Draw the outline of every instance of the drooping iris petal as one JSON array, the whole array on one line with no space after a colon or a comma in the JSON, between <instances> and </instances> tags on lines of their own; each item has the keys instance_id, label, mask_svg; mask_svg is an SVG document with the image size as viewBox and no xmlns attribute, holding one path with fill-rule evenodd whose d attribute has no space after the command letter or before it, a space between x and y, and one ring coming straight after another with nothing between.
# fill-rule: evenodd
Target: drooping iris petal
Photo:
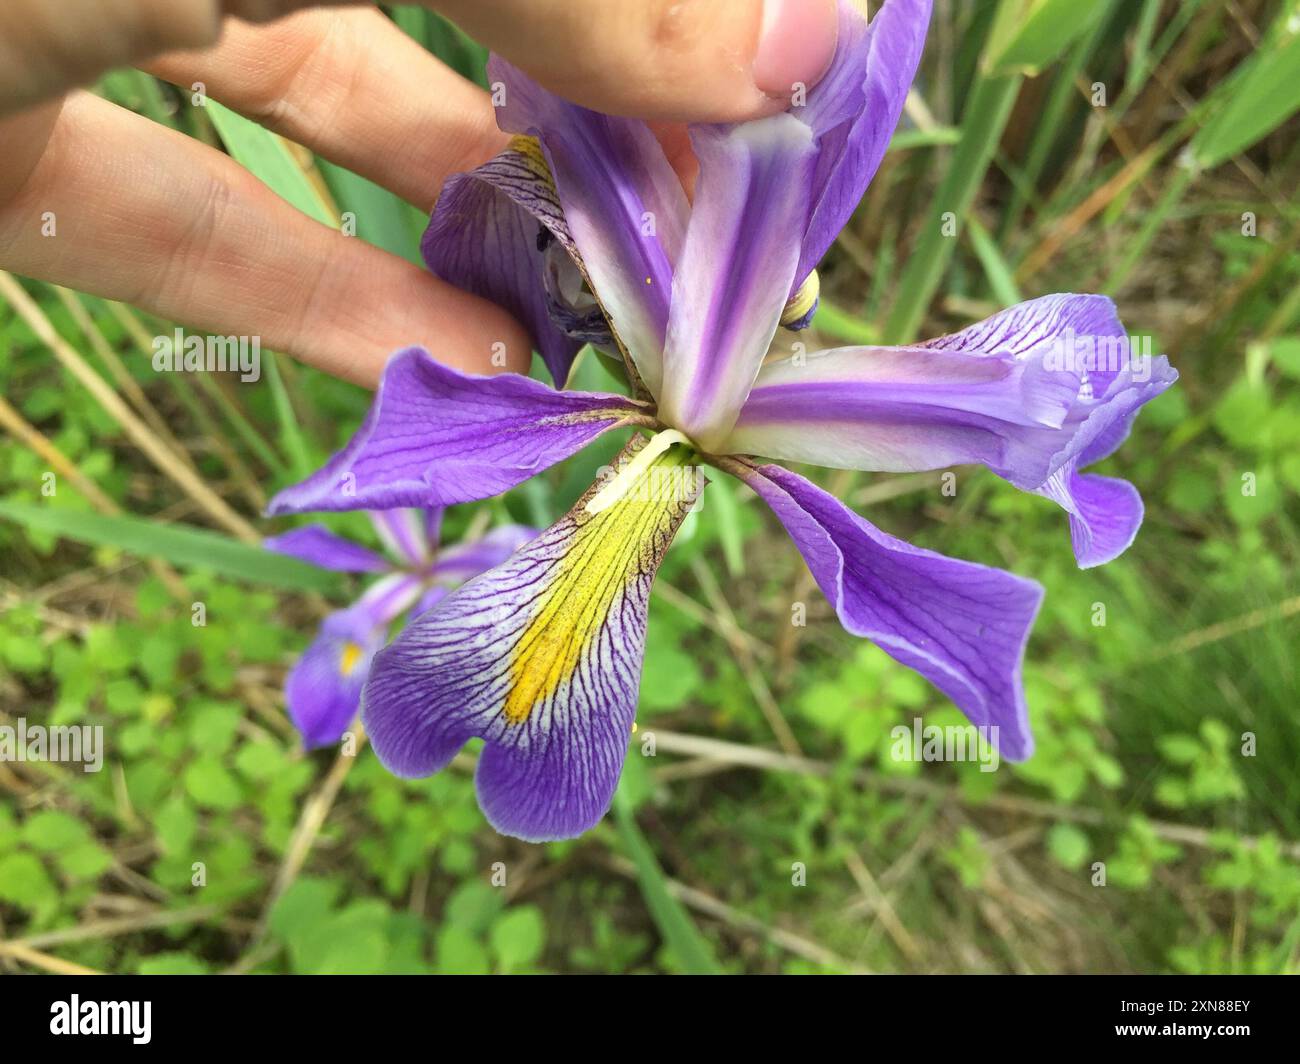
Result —
<instances>
[{"instance_id":1,"label":"drooping iris petal","mask_svg":"<svg viewBox=\"0 0 1300 1064\"><path fill-rule=\"evenodd\" d=\"M975 725L996 728L996 744L1004 757L1021 761L1033 751L1021 678L1022 655L1043 594L1038 584L1003 571L946 557L911 546L880 531L816 485L780 467L724 459L725 467L743 480L769 504L797 544L818 584L848 631L871 640L898 661L918 671L947 694Z\"/></svg>"},{"instance_id":2,"label":"drooping iris petal","mask_svg":"<svg viewBox=\"0 0 1300 1064\"><path fill-rule=\"evenodd\" d=\"M381 636L363 644L344 636L334 635L323 629L291 669L286 680L285 695L289 714L307 749L313 749L337 743L356 716L373 657L382 644Z\"/></svg>"},{"instance_id":3,"label":"drooping iris petal","mask_svg":"<svg viewBox=\"0 0 1300 1064\"><path fill-rule=\"evenodd\" d=\"M538 234L548 232L555 238L571 243L559 205L545 171L528 152L515 146L470 173L451 176L440 195L422 241L422 253L431 272L447 282L505 307L528 329L557 386L562 386L582 341L566 335L553 321L544 280L546 246Z\"/></svg>"},{"instance_id":4,"label":"drooping iris petal","mask_svg":"<svg viewBox=\"0 0 1300 1064\"><path fill-rule=\"evenodd\" d=\"M320 568L339 572L368 573L386 572L393 567L388 561L376 553L340 537L319 525L312 525L290 531L282 535L265 539L262 544L265 549L303 561Z\"/></svg>"},{"instance_id":5,"label":"drooping iris petal","mask_svg":"<svg viewBox=\"0 0 1300 1064\"><path fill-rule=\"evenodd\" d=\"M392 555L409 565L417 566L429 560L432 550L428 534L428 519L426 511L404 508L370 512L370 518L381 540Z\"/></svg>"},{"instance_id":6,"label":"drooping iris petal","mask_svg":"<svg viewBox=\"0 0 1300 1064\"><path fill-rule=\"evenodd\" d=\"M1059 504L1068 513L1073 550L1080 568L1090 568L1113 561L1132 544L1142 524L1144 508L1140 494L1130 482L1121 479L1077 472L1073 462L1051 477L1037 492Z\"/></svg>"},{"instance_id":7,"label":"drooping iris petal","mask_svg":"<svg viewBox=\"0 0 1300 1064\"><path fill-rule=\"evenodd\" d=\"M1069 437L1066 422L1082 385L1079 374L1045 368L1043 356L1022 360L1002 354L973 358L966 354L920 348L842 348L767 364L761 373L723 450L832 467L888 472L920 471L973 463L984 464L1025 489L1036 488L1051 474L1055 457Z\"/></svg>"},{"instance_id":8,"label":"drooping iris petal","mask_svg":"<svg viewBox=\"0 0 1300 1064\"><path fill-rule=\"evenodd\" d=\"M463 374L438 363L424 349L411 348L390 359L365 422L347 446L310 478L277 494L267 510L271 515L304 511L383 510L399 507L434 507L487 498L499 494L574 453L596 437L642 411L639 404L620 396L560 391L514 373L490 377Z\"/></svg>"},{"instance_id":9,"label":"drooping iris petal","mask_svg":"<svg viewBox=\"0 0 1300 1064\"><path fill-rule=\"evenodd\" d=\"M1120 321L1113 301L1103 296L1057 294L1026 302L949 336L930 341L924 345L979 355L992 351L1007 351L1023 359L1046 347L1049 363L1081 374L1084 388L1070 420L1076 426L1067 449L1056 456L1052 476L1032 490L1060 504L1069 513L1072 544L1079 566L1088 568L1109 562L1123 553L1134 540L1143 518L1143 505L1135 488L1120 480L1078 473L1081 468L1108 457L1128 436L1140 407L1173 385L1179 376L1164 357L1152 358L1147 341L1129 337Z\"/></svg>"},{"instance_id":10,"label":"drooping iris petal","mask_svg":"<svg viewBox=\"0 0 1300 1064\"><path fill-rule=\"evenodd\" d=\"M765 356L790 291L809 214L814 143L810 129L786 113L738 126L696 126L690 132L700 171L684 249L675 274L664 362L664 384L660 406L664 421L686 434L706 451L714 451L731 428Z\"/></svg>"},{"instance_id":11,"label":"drooping iris petal","mask_svg":"<svg viewBox=\"0 0 1300 1064\"><path fill-rule=\"evenodd\" d=\"M498 122L505 131L537 137L547 157L567 223L587 274L615 330L651 393L658 396L662 378L661 356L667 331L674 264L681 255L690 208L679 180L650 129L642 121L599 114L552 95L498 56L489 62L489 79L505 89L505 105L498 109Z\"/></svg>"},{"instance_id":12,"label":"drooping iris petal","mask_svg":"<svg viewBox=\"0 0 1300 1064\"><path fill-rule=\"evenodd\" d=\"M868 25L852 0L839 0L840 23L837 50L825 77L808 91L806 105L793 107L790 112L814 131L819 139L814 179L814 208L802 247L792 296L824 255L852 215L881 162L901 116L907 94L917 70L931 14L931 0L887 0Z\"/></svg>"},{"instance_id":13,"label":"drooping iris petal","mask_svg":"<svg viewBox=\"0 0 1300 1064\"><path fill-rule=\"evenodd\" d=\"M364 696L363 718L379 759L399 776L424 776L444 768L471 736L486 739L476 777L482 810L497 830L532 842L573 837L593 826L608 809L625 757L637 699L650 587L659 563L702 483L677 446L659 455L649 467L629 475L623 496L594 514L586 506L597 494L594 486L565 518L511 555L505 563L462 586L412 624L377 659ZM623 453L630 458L644 442L637 439Z\"/></svg>"},{"instance_id":14,"label":"drooping iris petal","mask_svg":"<svg viewBox=\"0 0 1300 1064\"><path fill-rule=\"evenodd\" d=\"M723 450L835 467L887 472L930 470L971 463L982 464L1021 489L1053 499L1070 513L1072 537L1081 566L1110 560L1132 543L1143 511L1133 491L1078 477L1075 471L1095 454L1110 453L1127 432L1138 409L1178 379L1165 358L1130 357L1130 343L1105 297L1057 295L1027 302L960 332L913 347L840 349L770 364L763 369Z\"/></svg>"},{"instance_id":15,"label":"drooping iris petal","mask_svg":"<svg viewBox=\"0 0 1300 1064\"><path fill-rule=\"evenodd\" d=\"M322 624L315 640L289 671L285 691L288 711L308 750L337 742L355 717L374 656L384 643L388 625L420 595L420 582L409 576L397 573L378 582L352 607L331 614Z\"/></svg>"}]
</instances>

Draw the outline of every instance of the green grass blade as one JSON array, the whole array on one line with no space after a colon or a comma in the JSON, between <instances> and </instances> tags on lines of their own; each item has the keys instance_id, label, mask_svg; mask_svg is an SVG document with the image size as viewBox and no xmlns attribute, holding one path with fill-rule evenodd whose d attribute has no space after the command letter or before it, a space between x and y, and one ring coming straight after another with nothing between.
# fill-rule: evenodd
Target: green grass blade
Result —
<instances>
[{"instance_id":1,"label":"green grass blade","mask_svg":"<svg viewBox=\"0 0 1300 1064\"><path fill-rule=\"evenodd\" d=\"M1109 16L1097 20L1091 33L1081 41L1058 71L1035 128L1022 168L1023 182L1016 183L1010 207L1004 212L998 231L999 238L1005 240L1015 231L1032 196L1065 123L1070 104L1078 101L1077 81L1104 38Z\"/></svg>"},{"instance_id":2,"label":"green grass blade","mask_svg":"<svg viewBox=\"0 0 1300 1064\"><path fill-rule=\"evenodd\" d=\"M346 225L349 213L355 223L354 234L367 242L408 260L421 266L418 237L423 228L424 217L394 194L353 172L320 159L318 165Z\"/></svg>"},{"instance_id":3,"label":"green grass blade","mask_svg":"<svg viewBox=\"0 0 1300 1064\"><path fill-rule=\"evenodd\" d=\"M684 970L690 974L722 974L722 969L709 943L704 939L681 903L669 893L667 881L648 842L639 828L624 790L620 788L615 797L614 808L616 825L626 851L636 867L638 882L647 907L653 920Z\"/></svg>"},{"instance_id":4,"label":"green grass blade","mask_svg":"<svg viewBox=\"0 0 1300 1064\"><path fill-rule=\"evenodd\" d=\"M967 219L967 230L973 249L983 268L991 289L997 300L1004 305L1009 306L1023 302L1023 297L1014 279L1014 274L989 231L973 216Z\"/></svg>"},{"instance_id":5,"label":"green grass blade","mask_svg":"<svg viewBox=\"0 0 1300 1064\"><path fill-rule=\"evenodd\" d=\"M712 509L716 527L724 558L729 574L733 577L743 576L745 568L744 533L741 525L739 505L732 485L726 478L719 478L709 487L708 504Z\"/></svg>"},{"instance_id":6,"label":"green grass blade","mask_svg":"<svg viewBox=\"0 0 1300 1064\"><path fill-rule=\"evenodd\" d=\"M817 331L835 339L858 345L874 345L880 343L880 334L877 329L853 314L833 303L823 296L820 301L814 322Z\"/></svg>"},{"instance_id":7,"label":"green grass blade","mask_svg":"<svg viewBox=\"0 0 1300 1064\"><path fill-rule=\"evenodd\" d=\"M1016 4L1003 8L1014 16L1000 21L990 48L987 70L992 77L1014 73L1036 74L1053 61L1076 39L1092 27L1109 6L1103 3L1074 0L1017 0Z\"/></svg>"},{"instance_id":8,"label":"green grass blade","mask_svg":"<svg viewBox=\"0 0 1300 1064\"><path fill-rule=\"evenodd\" d=\"M332 209L293 157L284 141L274 134L213 100L208 99L206 106L210 117L230 155L284 199L304 213L326 225L337 227L337 220Z\"/></svg>"},{"instance_id":9,"label":"green grass blade","mask_svg":"<svg viewBox=\"0 0 1300 1064\"><path fill-rule=\"evenodd\" d=\"M1192 154L1202 168L1209 169L1248 149L1279 126L1300 108L1300 5L1292 5L1290 12L1283 12L1275 29L1253 57L1242 65L1237 73L1216 90L1216 97L1226 99L1226 103L1194 137L1190 146Z\"/></svg>"},{"instance_id":10,"label":"green grass blade","mask_svg":"<svg viewBox=\"0 0 1300 1064\"><path fill-rule=\"evenodd\" d=\"M280 445L288 457L295 480L305 479L314 469L308 446L290 399L275 355L266 351L263 361L267 379L270 385L279 428Z\"/></svg>"},{"instance_id":11,"label":"green grass blade","mask_svg":"<svg viewBox=\"0 0 1300 1064\"><path fill-rule=\"evenodd\" d=\"M1168 183L1164 193L1154 208L1148 213L1143 225L1136 238L1128 242L1126 254L1109 276L1102 290L1103 294L1114 296L1123 285L1146 252L1168 218L1173 212L1198 174L1193 166L1180 164L1175 175Z\"/></svg>"},{"instance_id":12,"label":"green grass blade","mask_svg":"<svg viewBox=\"0 0 1300 1064\"><path fill-rule=\"evenodd\" d=\"M960 141L961 133L959 129L949 126L937 126L929 130L913 129L900 131L892 137L889 147L889 152L908 150L917 148L954 145Z\"/></svg>"},{"instance_id":13,"label":"green grass blade","mask_svg":"<svg viewBox=\"0 0 1300 1064\"><path fill-rule=\"evenodd\" d=\"M0 516L23 526L93 546L114 547L148 558L158 558L183 568L208 571L237 581L292 590L330 591L337 588L340 581L337 575L204 529L175 525L164 525L147 518L130 515L112 516L0 499Z\"/></svg>"},{"instance_id":14,"label":"green grass blade","mask_svg":"<svg viewBox=\"0 0 1300 1064\"><path fill-rule=\"evenodd\" d=\"M157 80L140 70L127 68L112 71L104 76L100 84L100 90L109 99L122 106L135 111L165 126L176 128L176 109Z\"/></svg>"},{"instance_id":15,"label":"green grass blade","mask_svg":"<svg viewBox=\"0 0 1300 1064\"><path fill-rule=\"evenodd\" d=\"M430 22L428 49L439 59L466 78L483 87L487 87L486 69L488 50L471 38L451 22L440 16L433 15Z\"/></svg>"},{"instance_id":16,"label":"green grass blade","mask_svg":"<svg viewBox=\"0 0 1300 1064\"><path fill-rule=\"evenodd\" d=\"M965 217L988 168L1009 117L1023 79L1018 74L1000 77L979 76L963 119L961 140L953 153L947 173L933 198L919 239L909 258L898 284L899 297L892 308L885 326L885 342L893 344L905 343L915 338L955 250L957 240L944 232L944 215L950 212L959 220Z\"/></svg>"}]
</instances>

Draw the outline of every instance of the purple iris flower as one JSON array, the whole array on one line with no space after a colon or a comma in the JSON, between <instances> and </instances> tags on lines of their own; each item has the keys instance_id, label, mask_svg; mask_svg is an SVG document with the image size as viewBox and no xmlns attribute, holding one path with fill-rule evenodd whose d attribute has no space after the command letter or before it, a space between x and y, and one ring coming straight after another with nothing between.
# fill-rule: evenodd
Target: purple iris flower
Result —
<instances>
[{"instance_id":1,"label":"purple iris flower","mask_svg":"<svg viewBox=\"0 0 1300 1064\"><path fill-rule=\"evenodd\" d=\"M496 160L449 183L433 214L423 250L437 275L502 303L528 324L558 386L564 385L576 348L589 341L625 363L633 397L556 390L521 376L473 377L448 369L417 348L393 356L362 429L319 473L275 498L272 512L448 505L502 493L614 429L637 428L612 480L594 486L562 520L500 565L450 594L377 656L362 714L380 760L402 777L436 773L474 736L486 740L476 775L480 805L499 832L535 841L577 836L597 822L610 804L626 754L639 688L649 592L658 564L703 483L697 467L709 464L741 479L769 504L795 541L844 626L932 680L1014 760L1032 752L1021 678L1022 656L1043 589L1022 577L915 548L879 530L816 485L771 460L871 471L920 471L974 462L1066 509L1077 560L1086 567L1113 559L1131 544L1142 519L1141 500L1129 483L1080 471L1111 453L1123 440L1139 407L1177 379L1165 359L1132 359L1112 302L1092 295L1057 295L1033 300L950 336L900 348L860 347L769 357L778 327L806 325L816 305L816 265L854 210L886 150L921 55L930 0L888 0L870 24L843 0L838 48L828 75L783 113L752 123L690 128L700 173L691 201L645 123L588 111L549 94L498 58L489 69L507 97L497 119L516 139Z\"/></svg>"},{"instance_id":2,"label":"purple iris flower","mask_svg":"<svg viewBox=\"0 0 1300 1064\"><path fill-rule=\"evenodd\" d=\"M331 613L322 623L316 638L293 667L286 680L286 703L308 750L337 743L355 717L374 656L384 646L391 623L408 610L412 619L436 605L456 586L501 564L519 547L538 534L536 529L513 525L501 526L479 539L440 549L441 507L426 510L398 509L369 514L389 557L339 537L317 524L264 540L266 549L333 571L382 575L351 607Z\"/></svg>"}]
</instances>

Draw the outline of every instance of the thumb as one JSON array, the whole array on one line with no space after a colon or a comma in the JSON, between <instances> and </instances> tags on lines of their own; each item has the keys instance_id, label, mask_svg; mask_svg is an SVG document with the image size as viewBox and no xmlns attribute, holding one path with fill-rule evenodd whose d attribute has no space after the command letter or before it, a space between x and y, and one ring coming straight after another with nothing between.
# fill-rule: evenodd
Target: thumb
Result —
<instances>
[{"instance_id":1,"label":"thumb","mask_svg":"<svg viewBox=\"0 0 1300 1064\"><path fill-rule=\"evenodd\" d=\"M598 111L673 121L743 121L786 109L797 85L811 86L824 74L834 54L838 29L837 0L586 0L424 0L554 93Z\"/></svg>"}]
</instances>

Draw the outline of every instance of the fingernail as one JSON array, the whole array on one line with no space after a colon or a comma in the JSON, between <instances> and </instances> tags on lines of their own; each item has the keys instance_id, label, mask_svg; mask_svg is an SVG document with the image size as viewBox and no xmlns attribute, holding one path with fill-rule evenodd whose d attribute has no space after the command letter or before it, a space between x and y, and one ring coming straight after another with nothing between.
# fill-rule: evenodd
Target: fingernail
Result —
<instances>
[{"instance_id":1,"label":"fingernail","mask_svg":"<svg viewBox=\"0 0 1300 1064\"><path fill-rule=\"evenodd\" d=\"M764 0L762 25L753 70L754 82L761 91L772 97L788 98L801 87L811 87L824 75L834 55L838 34L838 14L835 0Z\"/></svg>"}]
</instances>

